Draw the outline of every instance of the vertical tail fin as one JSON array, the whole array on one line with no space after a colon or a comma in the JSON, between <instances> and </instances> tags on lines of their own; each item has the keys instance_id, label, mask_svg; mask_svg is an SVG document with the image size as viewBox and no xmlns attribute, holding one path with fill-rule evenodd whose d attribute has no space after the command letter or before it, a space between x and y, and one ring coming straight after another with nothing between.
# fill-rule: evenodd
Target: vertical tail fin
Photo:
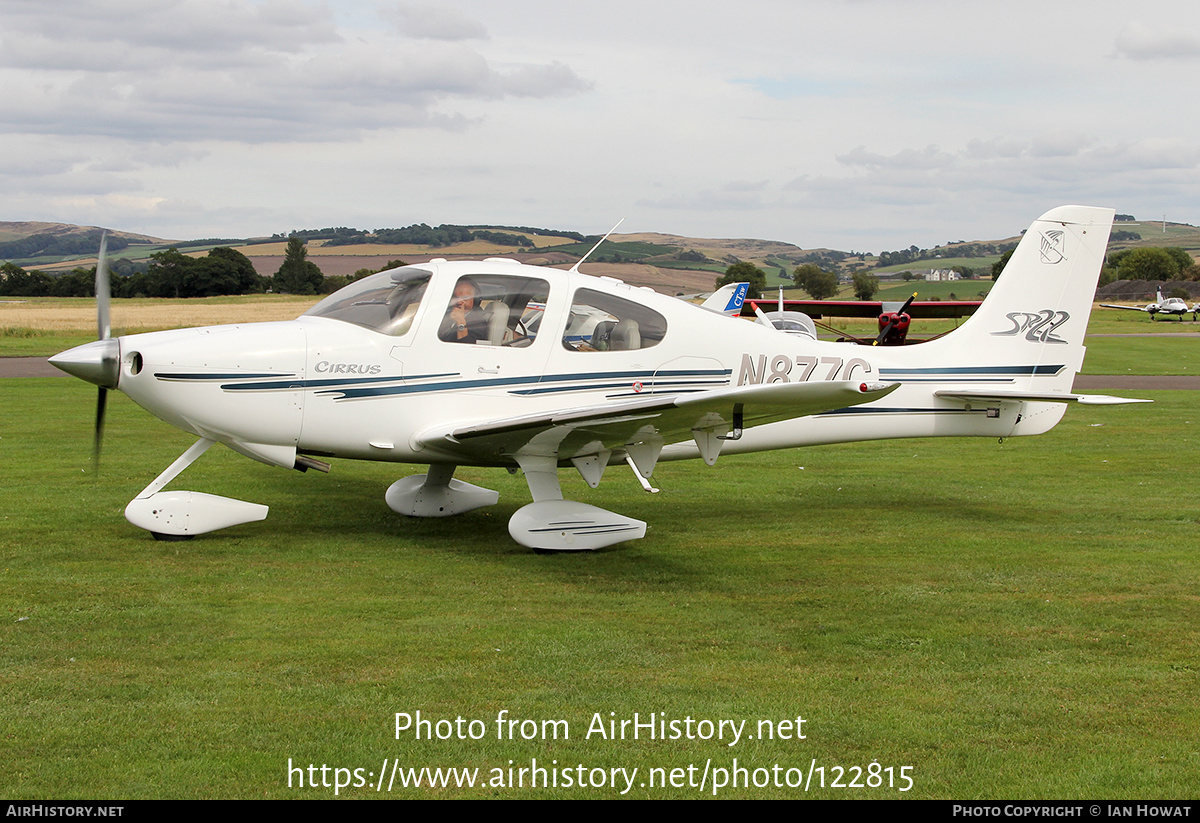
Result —
<instances>
[{"instance_id":1,"label":"vertical tail fin","mask_svg":"<svg viewBox=\"0 0 1200 823\"><path fill-rule=\"evenodd\" d=\"M1028 228L994 287L976 313L957 330L937 340L904 350L909 366L940 372L953 381L951 374L975 374L974 380L983 381L989 372L1015 388L1045 392L1069 392L1084 355L1084 337L1114 215L1113 209L1064 205L1044 214Z\"/></svg>"},{"instance_id":2,"label":"vertical tail fin","mask_svg":"<svg viewBox=\"0 0 1200 823\"><path fill-rule=\"evenodd\" d=\"M726 284L702 303L700 307L731 316L737 316L740 312L748 291L749 283L745 282Z\"/></svg>"}]
</instances>

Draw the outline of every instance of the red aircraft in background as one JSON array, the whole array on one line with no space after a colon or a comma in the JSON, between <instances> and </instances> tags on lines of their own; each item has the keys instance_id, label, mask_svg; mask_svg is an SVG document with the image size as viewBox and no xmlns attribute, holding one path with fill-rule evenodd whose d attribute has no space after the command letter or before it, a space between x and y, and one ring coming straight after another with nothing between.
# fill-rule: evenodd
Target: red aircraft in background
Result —
<instances>
[{"instance_id":1,"label":"red aircraft in background","mask_svg":"<svg viewBox=\"0 0 1200 823\"><path fill-rule=\"evenodd\" d=\"M839 335L842 339L866 345L905 346L911 321L915 318L962 318L973 314L982 301L915 301L916 292L905 301L851 301L778 299L774 301L746 300L742 315L757 316L759 320L787 332L816 337L816 324ZM825 325L813 323L825 317L877 317L879 333L875 338L859 338ZM765 313L758 304L777 307L775 311Z\"/></svg>"}]
</instances>

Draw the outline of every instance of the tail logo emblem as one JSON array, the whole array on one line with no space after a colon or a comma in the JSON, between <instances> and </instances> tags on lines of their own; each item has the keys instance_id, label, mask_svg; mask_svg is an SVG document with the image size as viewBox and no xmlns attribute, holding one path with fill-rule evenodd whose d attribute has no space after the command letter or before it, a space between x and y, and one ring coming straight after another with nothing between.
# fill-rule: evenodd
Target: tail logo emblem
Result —
<instances>
[{"instance_id":1,"label":"tail logo emblem","mask_svg":"<svg viewBox=\"0 0 1200 823\"><path fill-rule=\"evenodd\" d=\"M1050 344L1065 344L1069 342L1055 335L1054 331L1071 318L1068 312L1044 309L1039 312L1013 312L1006 315L1013 327L1003 331L990 332L994 336L1016 336L1024 332L1024 338L1030 342Z\"/></svg>"},{"instance_id":2,"label":"tail logo emblem","mask_svg":"<svg viewBox=\"0 0 1200 823\"><path fill-rule=\"evenodd\" d=\"M1041 233L1040 251L1041 261L1046 264L1054 265L1061 262L1065 259L1064 248L1064 230L1049 230Z\"/></svg>"}]
</instances>

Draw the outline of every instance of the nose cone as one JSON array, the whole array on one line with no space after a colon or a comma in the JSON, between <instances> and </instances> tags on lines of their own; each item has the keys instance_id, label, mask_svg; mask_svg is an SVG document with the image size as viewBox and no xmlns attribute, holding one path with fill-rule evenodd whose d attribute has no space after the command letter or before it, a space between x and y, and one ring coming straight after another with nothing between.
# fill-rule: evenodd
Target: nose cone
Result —
<instances>
[{"instance_id":1,"label":"nose cone","mask_svg":"<svg viewBox=\"0 0 1200 823\"><path fill-rule=\"evenodd\" d=\"M107 338L79 346L53 356L48 361L57 368L71 375L105 388L112 389L117 387L119 375L120 346L117 338Z\"/></svg>"}]
</instances>

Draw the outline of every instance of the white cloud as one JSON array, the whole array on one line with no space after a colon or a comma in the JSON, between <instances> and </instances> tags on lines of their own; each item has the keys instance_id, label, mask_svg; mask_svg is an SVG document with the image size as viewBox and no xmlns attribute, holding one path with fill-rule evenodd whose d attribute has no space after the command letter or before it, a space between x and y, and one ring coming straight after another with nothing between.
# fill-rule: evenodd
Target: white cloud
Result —
<instances>
[{"instance_id":1,"label":"white cloud","mask_svg":"<svg viewBox=\"0 0 1200 823\"><path fill-rule=\"evenodd\" d=\"M592 84L582 79L565 64L556 61L548 65L530 65L518 66L504 73L496 73L497 89L498 94L538 98L577 93L591 90Z\"/></svg>"},{"instance_id":2,"label":"white cloud","mask_svg":"<svg viewBox=\"0 0 1200 823\"><path fill-rule=\"evenodd\" d=\"M1128 24L1117 36L1115 45L1118 56L1139 60L1171 59L1200 57L1200 32L1166 28L1150 29L1137 22Z\"/></svg>"},{"instance_id":3,"label":"white cloud","mask_svg":"<svg viewBox=\"0 0 1200 823\"><path fill-rule=\"evenodd\" d=\"M0 56L0 66L58 72L76 70L100 71L155 71L166 65L208 69L214 59L229 68L261 65L269 53L300 54L317 45L337 43L341 38L327 9L294 0L267 0L258 4L247 0L115 0L101 4L79 0L60 0L54 3L6 3L0 17L3 22Z\"/></svg>"},{"instance_id":4,"label":"white cloud","mask_svg":"<svg viewBox=\"0 0 1200 823\"><path fill-rule=\"evenodd\" d=\"M384 32L341 32L326 9L292 0L224 0L219 4L194 0L150 4L124 0L102 12L90 3L39 4L35 15L26 4L0 9L0 80L7 90L5 121L8 131L41 134L119 136L132 141L189 141L213 139L250 142L318 142L354 138L369 130L411 127L461 128L471 121L454 107L471 99L498 100L509 96L543 98L581 93L590 86L563 62L497 66L481 52L460 43L411 39Z\"/></svg>"},{"instance_id":5,"label":"white cloud","mask_svg":"<svg viewBox=\"0 0 1200 823\"><path fill-rule=\"evenodd\" d=\"M1073 157L1079 155L1092 141L1082 135L1063 132L1052 132L1037 135L1030 141L1027 151L1030 156L1047 158L1064 157Z\"/></svg>"},{"instance_id":6,"label":"white cloud","mask_svg":"<svg viewBox=\"0 0 1200 823\"><path fill-rule=\"evenodd\" d=\"M905 149L890 155L869 152L864 145L860 145L845 154L836 156L839 162L849 166L859 166L874 169L885 169L905 171L926 171L932 169L949 167L955 163L955 157L934 145L927 146L923 149Z\"/></svg>"},{"instance_id":7,"label":"white cloud","mask_svg":"<svg viewBox=\"0 0 1200 823\"><path fill-rule=\"evenodd\" d=\"M1197 49L1200 7L1180 0L1145 0L1137 8L1075 1L1012 0L1000 7L935 0L788 3L749 0L735 7L712 0L613 0L594 15L544 0L106 0L6 0L0 4L0 79L6 94L0 125L0 219L80 219L176 237L250 234L319 225L379 226L480 220L602 231L626 214L624 229L718 236L768 236L810 246L904 247L1017 230L1046 209L1071 200L1200 220L1200 159L1186 102L1163 62L1187 68Z\"/></svg>"},{"instance_id":8,"label":"white cloud","mask_svg":"<svg viewBox=\"0 0 1200 823\"><path fill-rule=\"evenodd\" d=\"M469 17L460 11L443 5L409 2L399 2L380 10L381 16L393 24L402 36L447 40L487 39L487 32L482 23Z\"/></svg>"}]
</instances>

